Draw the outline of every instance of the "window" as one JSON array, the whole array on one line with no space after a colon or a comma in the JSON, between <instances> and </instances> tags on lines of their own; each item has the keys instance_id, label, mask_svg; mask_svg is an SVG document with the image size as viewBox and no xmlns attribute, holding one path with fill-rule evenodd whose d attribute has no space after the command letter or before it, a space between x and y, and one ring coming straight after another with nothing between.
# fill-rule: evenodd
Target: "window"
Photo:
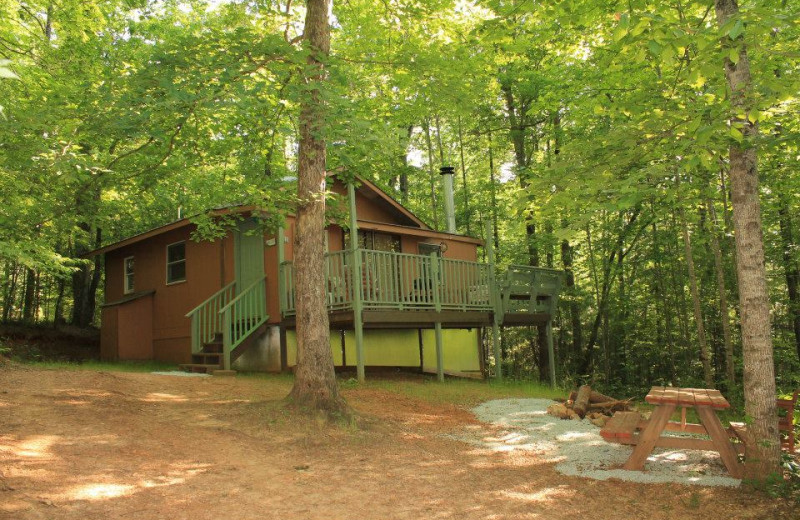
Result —
<instances>
[{"instance_id":1,"label":"window","mask_svg":"<svg viewBox=\"0 0 800 520\"><path fill-rule=\"evenodd\" d=\"M134 256L127 257L123 259L124 268L124 294L128 294L134 292Z\"/></svg>"},{"instance_id":2,"label":"window","mask_svg":"<svg viewBox=\"0 0 800 520\"><path fill-rule=\"evenodd\" d=\"M442 256L443 249L440 244L436 244L426 243L423 242L418 244L418 250L420 255L430 256L430 254L435 253L440 257Z\"/></svg>"},{"instance_id":3,"label":"window","mask_svg":"<svg viewBox=\"0 0 800 520\"><path fill-rule=\"evenodd\" d=\"M401 252L401 241L400 236L388 234L367 230L358 230L359 246L362 249L392 252ZM349 233L347 230L344 235L344 245L345 249L350 247Z\"/></svg>"},{"instance_id":4,"label":"window","mask_svg":"<svg viewBox=\"0 0 800 520\"><path fill-rule=\"evenodd\" d=\"M186 265L185 242L178 242L167 246L166 271L166 283L168 284L186 281Z\"/></svg>"}]
</instances>

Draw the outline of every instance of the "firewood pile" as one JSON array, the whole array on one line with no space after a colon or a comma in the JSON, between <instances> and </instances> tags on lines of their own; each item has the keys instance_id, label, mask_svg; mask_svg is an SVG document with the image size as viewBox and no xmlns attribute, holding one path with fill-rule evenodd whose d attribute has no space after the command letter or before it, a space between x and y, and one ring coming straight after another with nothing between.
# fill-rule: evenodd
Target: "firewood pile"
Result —
<instances>
[{"instance_id":1,"label":"firewood pile","mask_svg":"<svg viewBox=\"0 0 800 520\"><path fill-rule=\"evenodd\" d=\"M583 385L576 391L571 392L567 400L562 403L556 403L548 407L547 413L565 420L570 419L579 420L585 418L597 426L603 427L616 411L630 411L630 399L621 400L593 391L589 385Z\"/></svg>"}]
</instances>

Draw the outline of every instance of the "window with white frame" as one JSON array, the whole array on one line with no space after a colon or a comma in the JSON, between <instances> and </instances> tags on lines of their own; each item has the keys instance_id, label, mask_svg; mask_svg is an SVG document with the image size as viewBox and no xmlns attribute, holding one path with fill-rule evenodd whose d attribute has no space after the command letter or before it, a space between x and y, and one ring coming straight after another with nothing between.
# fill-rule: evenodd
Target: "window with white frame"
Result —
<instances>
[{"instance_id":1,"label":"window with white frame","mask_svg":"<svg viewBox=\"0 0 800 520\"><path fill-rule=\"evenodd\" d=\"M166 266L166 283L168 284L186 281L186 257L185 242L183 241L167 245Z\"/></svg>"},{"instance_id":2,"label":"window with white frame","mask_svg":"<svg viewBox=\"0 0 800 520\"><path fill-rule=\"evenodd\" d=\"M130 256L123 259L124 271L124 293L127 294L134 292L134 257Z\"/></svg>"}]
</instances>

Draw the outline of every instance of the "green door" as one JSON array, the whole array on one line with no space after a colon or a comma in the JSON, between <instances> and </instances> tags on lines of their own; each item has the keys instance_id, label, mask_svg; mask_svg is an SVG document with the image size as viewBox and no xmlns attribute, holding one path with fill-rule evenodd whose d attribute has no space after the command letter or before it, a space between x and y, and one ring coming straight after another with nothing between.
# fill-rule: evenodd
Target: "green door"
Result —
<instances>
[{"instance_id":1,"label":"green door","mask_svg":"<svg viewBox=\"0 0 800 520\"><path fill-rule=\"evenodd\" d=\"M235 260L237 287L237 294L264 276L264 249L263 234L259 231L255 231L257 227L255 219L250 218L239 223L235 235Z\"/></svg>"}]
</instances>

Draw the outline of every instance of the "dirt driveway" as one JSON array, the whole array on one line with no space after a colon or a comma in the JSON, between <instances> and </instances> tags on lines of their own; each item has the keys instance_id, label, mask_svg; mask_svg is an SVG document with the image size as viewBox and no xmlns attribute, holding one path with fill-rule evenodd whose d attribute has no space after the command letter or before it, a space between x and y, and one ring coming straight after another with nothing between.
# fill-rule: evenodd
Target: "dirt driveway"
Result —
<instances>
[{"instance_id":1,"label":"dirt driveway","mask_svg":"<svg viewBox=\"0 0 800 520\"><path fill-rule=\"evenodd\" d=\"M329 427L289 414L278 403L292 384L287 378L184 378L137 373L74 371L42 371L19 366L0 370L0 519L316 519L526 518L571 519L586 517L609 519L740 518L793 518L786 504L738 489L684 487L679 485L646 485L565 477L531 453L489 453L451 438L469 429L486 429L466 410L447 404L433 404L373 386L345 390L348 401L365 419L361 427Z\"/></svg>"}]
</instances>

